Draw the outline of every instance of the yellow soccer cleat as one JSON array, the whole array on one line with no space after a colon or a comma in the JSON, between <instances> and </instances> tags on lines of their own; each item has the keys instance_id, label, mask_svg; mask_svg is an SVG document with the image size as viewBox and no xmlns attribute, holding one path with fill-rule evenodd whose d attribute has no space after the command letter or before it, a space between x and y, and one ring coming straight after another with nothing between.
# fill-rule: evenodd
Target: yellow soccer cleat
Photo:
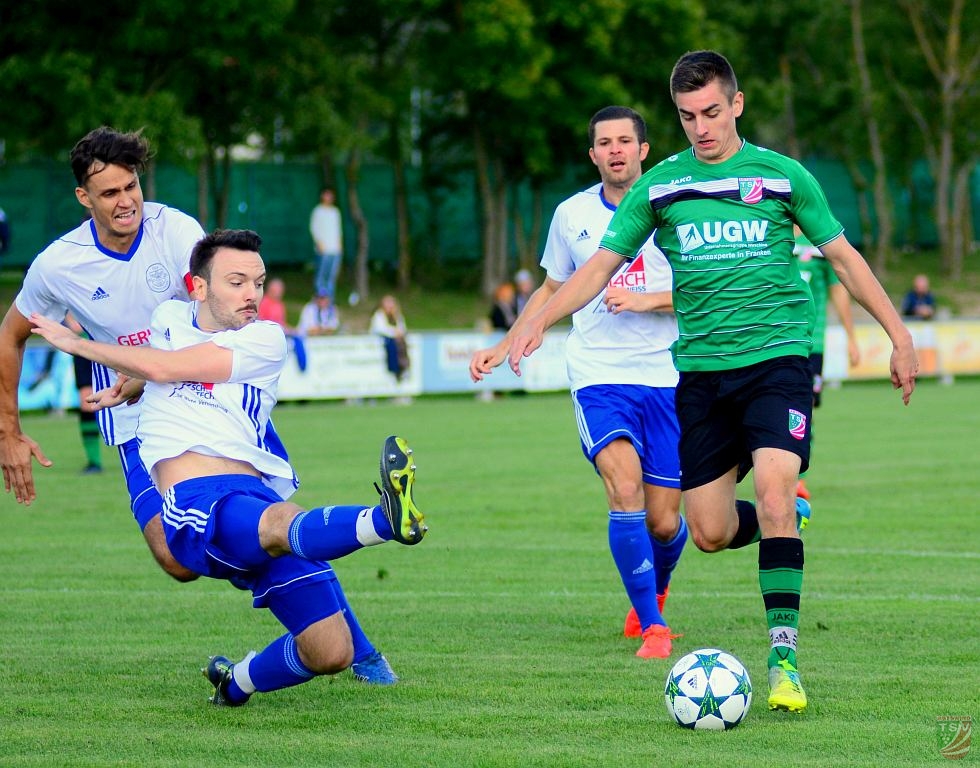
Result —
<instances>
[{"instance_id":1,"label":"yellow soccer cleat","mask_svg":"<svg viewBox=\"0 0 980 768\"><path fill-rule=\"evenodd\" d=\"M807 707L807 698L802 686L799 674L795 667L786 660L781 660L776 667L770 668L768 681L770 690L768 704L770 710L782 710L801 714Z\"/></svg>"},{"instance_id":2,"label":"yellow soccer cleat","mask_svg":"<svg viewBox=\"0 0 980 768\"><path fill-rule=\"evenodd\" d=\"M391 526L395 540L403 544L414 545L421 541L428 529L424 522L424 514L415 506L412 496L416 468L412 456L413 452L403 438L391 436L386 439L380 461L381 487L376 487L381 496L381 506Z\"/></svg>"}]
</instances>

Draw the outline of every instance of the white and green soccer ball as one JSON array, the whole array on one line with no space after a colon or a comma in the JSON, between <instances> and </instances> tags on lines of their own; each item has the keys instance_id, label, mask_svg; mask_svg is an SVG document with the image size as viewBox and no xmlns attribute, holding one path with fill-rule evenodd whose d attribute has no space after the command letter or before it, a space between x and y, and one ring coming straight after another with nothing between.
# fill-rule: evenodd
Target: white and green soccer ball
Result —
<instances>
[{"instance_id":1,"label":"white and green soccer ball","mask_svg":"<svg viewBox=\"0 0 980 768\"><path fill-rule=\"evenodd\" d=\"M720 730L733 728L742 720L749 709L752 698L751 682L747 671L742 663L732 655L721 650L708 648L693 651L683 656L668 673L665 689L666 706L672 718L682 727L701 730Z\"/></svg>"}]
</instances>

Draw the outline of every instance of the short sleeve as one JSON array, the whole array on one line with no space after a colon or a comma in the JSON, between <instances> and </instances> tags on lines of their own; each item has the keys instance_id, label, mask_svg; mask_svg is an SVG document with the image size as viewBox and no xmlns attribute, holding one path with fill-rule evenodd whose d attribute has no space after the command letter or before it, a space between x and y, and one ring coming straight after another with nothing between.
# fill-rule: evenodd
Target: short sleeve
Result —
<instances>
[{"instance_id":1,"label":"short sleeve","mask_svg":"<svg viewBox=\"0 0 980 768\"><path fill-rule=\"evenodd\" d=\"M649 199L649 186L645 181L645 177L641 177L628 192L618 207L600 243L600 247L618 254L628 259L635 257L656 228L657 224Z\"/></svg>"},{"instance_id":2,"label":"short sleeve","mask_svg":"<svg viewBox=\"0 0 980 768\"><path fill-rule=\"evenodd\" d=\"M565 236L567 214L565 212L565 206L560 205L556 210L552 220L540 264L551 279L560 282L565 282L571 277L575 270L575 264Z\"/></svg>"},{"instance_id":3,"label":"short sleeve","mask_svg":"<svg viewBox=\"0 0 980 768\"><path fill-rule=\"evenodd\" d=\"M287 346L284 332L278 324L266 321L257 321L238 329L215 333L209 340L214 344L233 351L233 364L228 383L247 383L262 388L266 383L275 381L281 373L287 354Z\"/></svg>"}]
</instances>

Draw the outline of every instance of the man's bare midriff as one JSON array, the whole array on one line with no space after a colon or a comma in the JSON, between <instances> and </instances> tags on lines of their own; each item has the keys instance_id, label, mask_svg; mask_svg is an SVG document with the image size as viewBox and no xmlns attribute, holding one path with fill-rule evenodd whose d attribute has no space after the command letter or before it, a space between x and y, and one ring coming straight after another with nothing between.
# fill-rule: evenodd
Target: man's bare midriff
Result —
<instances>
[{"instance_id":1,"label":"man's bare midriff","mask_svg":"<svg viewBox=\"0 0 980 768\"><path fill-rule=\"evenodd\" d=\"M160 461L153 467L153 474L160 492L164 493L172 486L185 480L202 477L231 474L241 474L261 477L260 472L247 462L227 458L210 456L192 452L186 452L178 456Z\"/></svg>"}]
</instances>

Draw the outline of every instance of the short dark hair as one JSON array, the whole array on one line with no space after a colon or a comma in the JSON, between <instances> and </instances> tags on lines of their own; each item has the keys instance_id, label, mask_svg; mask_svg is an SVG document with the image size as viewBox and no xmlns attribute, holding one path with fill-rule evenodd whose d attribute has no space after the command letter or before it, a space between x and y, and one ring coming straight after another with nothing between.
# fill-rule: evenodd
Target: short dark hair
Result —
<instances>
[{"instance_id":1,"label":"short dark hair","mask_svg":"<svg viewBox=\"0 0 980 768\"><path fill-rule=\"evenodd\" d=\"M218 249L223 247L238 250L259 252L262 241L258 234L250 230L238 230L216 229L196 243L191 253L189 269L191 276L200 276L206 281L210 281L211 266L214 255Z\"/></svg>"},{"instance_id":2,"label":"short dark hair","mask_svg":"<svg viewBox=\"0 0 980 768\"><path fill-rule=\"evenodd\" d=\"M642 116L631 108L623 106L607 106L596 112L589 121L589 141L590 147L595 145L595 130L597 123L611 120L626 119L632 120L638 142L643 143L647 142L646 133L646 123Z\"/></svg>"},{"instance_id":3,"label":"short dark hair","mask_svg":"<svg viewBox=\"0 0 980 768\"><path fill-rule=\"evenodd\" d=\"M727 59L719 53L708 50L700 50L686 53L678 59L672 71L670 79L670 90L672 99L675 99L677 93L686 93L699 90L717 79L730 103L739 89L733 68Z\"/></svg>"},{"instance_id":4,"label":"short dark hair","mask_svg":"<svg viewBox=\"0 0 980 768\"><path fill-rule=\"evenodd\" d=\"M93 164L99 162L105 165L119 165L130 169L138 174L143 172L150 157L149 144L139 131L124 134L105 125L90 132L76 143L70 154L70 161L73 173L78 184L82 186L92 174L91 168Z\"/></svg>"}]
</instances>

